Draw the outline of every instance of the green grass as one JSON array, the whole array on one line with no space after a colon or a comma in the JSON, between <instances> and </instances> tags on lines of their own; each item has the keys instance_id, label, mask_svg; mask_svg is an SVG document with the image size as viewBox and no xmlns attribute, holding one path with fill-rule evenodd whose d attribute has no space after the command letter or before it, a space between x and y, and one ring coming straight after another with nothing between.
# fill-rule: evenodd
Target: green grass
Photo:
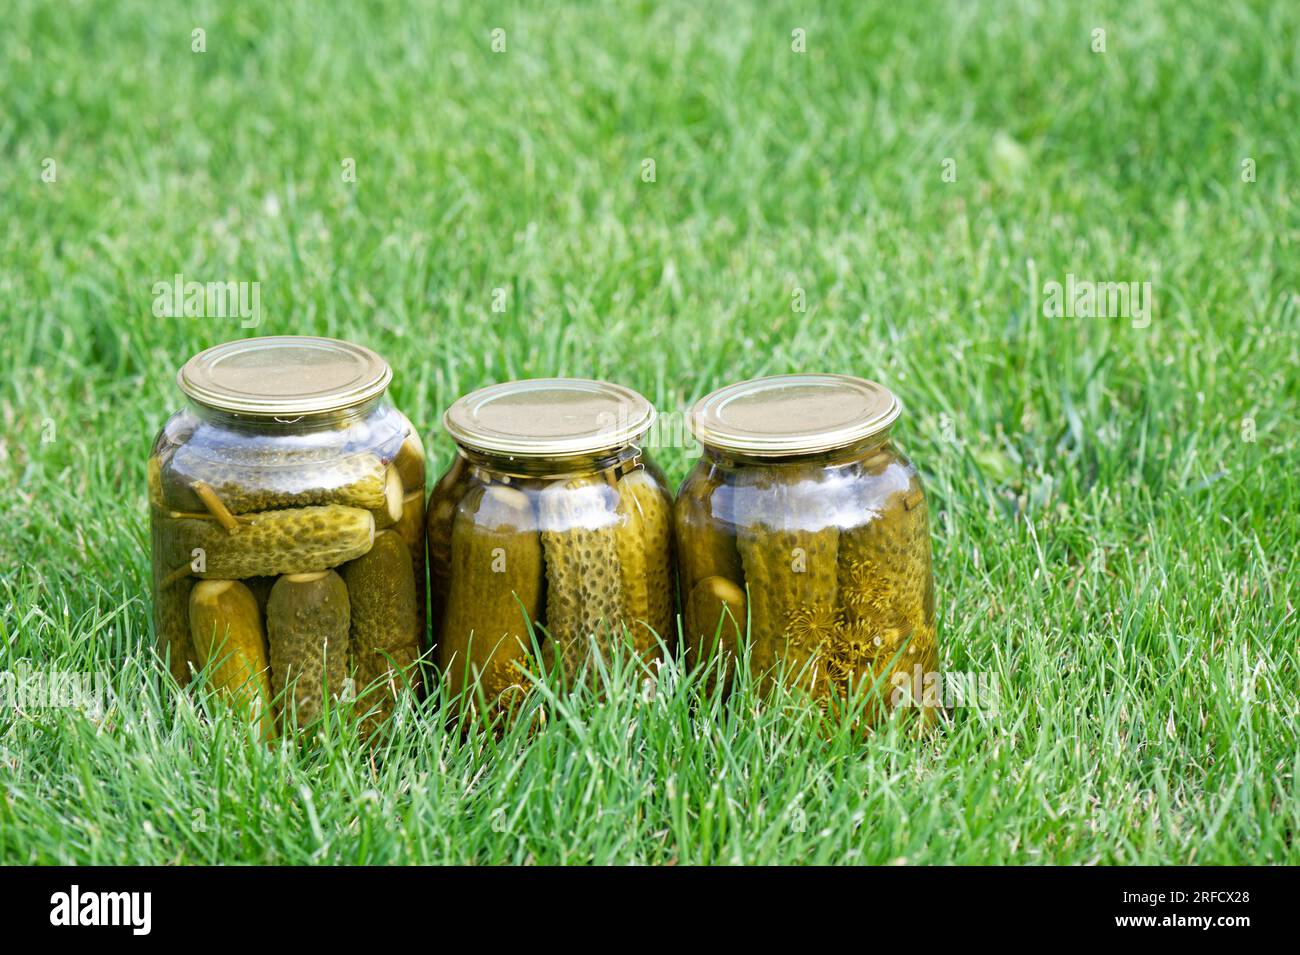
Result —
<instances>
[{"instance_id":1,"label":"green grass","mask_svg":"<svg viewBox=\"0 0 1300 955\"><path fill-rule=\"evenodd\" d=\"M1297 402L1300 378L1299 6L1268 2L769 3L503 4L46 4L8 3L0 36L0 476L0 671L107 673L116 699L105 715L29 707L0 709L0 862L610 862L1207 863L1300 861ZM194 350L249 332L232 319L154 318L152 287L179 272L196 281L260 281L264 334L313 333L358 339L395 366L394 399L425 431L435 474L452 456L438 416L457 395L493 380L559 374L607 377L640 389L669 414L725 381L798 369L850 372L885 381L906 403L897 437L928 480L945 665L997 676L997 714L960 709L922 744L891 728L864 742L820 733L797 707L756 707L748 693L692 713L692 685L669 665L651 696L632 673L614 672L606 703L536 694L549 719L540 734L463 740L444 731L436 702L409 716L404 741L369 758L342 725L305 747L251 745L235 722L161 689L149 636L144 461L153 433L179 401L172 374ZM1073 275L1097 281L1152 281L1153 320L1043 318L1043 283ZM684 477L694 451L668 446L655 452L674 482ZM206 29L207 53L191 53L192 28ZM807 30L807 54L791 52L792 29ZM506 29L507 52L490 52L492 28ZM1106 28L1106 52L1090 51L1092 28ZM492 312L493 288L508 289L508 310Z\"/></svg>"}]
</instances>

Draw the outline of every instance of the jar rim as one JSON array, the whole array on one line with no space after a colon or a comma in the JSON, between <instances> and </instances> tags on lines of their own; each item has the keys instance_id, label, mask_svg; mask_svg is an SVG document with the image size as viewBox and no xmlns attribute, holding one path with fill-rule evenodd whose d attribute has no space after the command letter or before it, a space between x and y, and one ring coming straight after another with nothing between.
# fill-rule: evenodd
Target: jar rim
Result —
<instances>
[{"instance_id":1,"label":"jar rim","mask_svg":"<svg viewBox=\"0 0 1300 955\"><path fill-rule=\"evenodd\" d=\"M766 376L731 384L715 391L696 402L687 418L692 435L706 447L757 457L781 457L822 452L849 446L887 432L902 412L897 397L882 384L849 375L812 373Z\"/></svg>"},{"instance_id":2,"label":"jar rim","mask_svg":"<svg viewBox=\"0 0 1300 955\"><path fill-rule=\"evenodd\" d=\"M177 373L177 383L181 391L198 404L221 411L258 416L284 416L335 412L361 405L383 394L392 380L392 369L382 357L362 345L337 339L308 336L271 336L240 339L213 346L191 357Z\"/></svg>"},{"instance_id":3,"label":"jar rim","mask_svg":"<svg viewBox=\"0 0 1300 955\"><path fill-rule=\"evenodd\" d=\"M487 454L526 458L558 458L602 452L632 444L649 430L655 420L656 410L644 396L629 388L600 380L576 378L539 378L510 381L487 386L460 397L443 414L444 429L461 446Z\"/></svg>"}]
</instances>

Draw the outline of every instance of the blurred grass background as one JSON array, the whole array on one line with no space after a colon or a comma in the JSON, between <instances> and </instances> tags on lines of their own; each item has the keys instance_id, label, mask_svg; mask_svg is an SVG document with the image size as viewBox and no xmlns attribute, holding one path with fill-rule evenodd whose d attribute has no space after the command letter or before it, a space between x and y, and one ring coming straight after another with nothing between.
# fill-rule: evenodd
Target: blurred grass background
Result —
<instances>
[{"instance_id":1,"label":"blurred grass background","mask_svg":"<svg viewBox=\"0 0 1300 955\"><path fill-rule=\"evenodd\" d=\"M0 860L102 862L1294 862L1298 860L1297 468L1300 6L1265 2L954 2L793 4L16 3L0 12L0 476L0 668L111 674L117 704L104 718L21 707L0 709ZM304 333L357 339L393 363L395 401L424 431L434 475L452 456L438 416L457 395L494 380L562 374L611 378L642 390L668 416L725 381L795 370L845 371L886 382L905 402L897 437L929 481L945 664L999 678L997 715L961 710L923 746L890 729L864 744L816 735L804 716L738 699L701 720L671 667L650 704L631 678L604 703L555 701L543 734L460 742L430 708L415 714L407 741L369 760L338 726L306 749L252 747L229 720L159 689L149 648L143 463L154 432L179 402L173 372L193 351L240 335ZM1044 318L1043 283L1067 278L1153 283L1153 320ZM153 316L153 284L186 280L260 282L262 322ZM672 445L655 452L674 482L683 478L694 450Z\"/></svg>"}]
</instances>

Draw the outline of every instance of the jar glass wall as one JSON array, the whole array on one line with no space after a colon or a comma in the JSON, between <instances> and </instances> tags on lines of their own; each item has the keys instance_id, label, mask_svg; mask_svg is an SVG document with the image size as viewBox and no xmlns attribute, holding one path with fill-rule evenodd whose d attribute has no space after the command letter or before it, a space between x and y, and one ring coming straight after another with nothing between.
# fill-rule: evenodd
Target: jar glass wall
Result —
<instances>
[{"instance_id":1,"label":"jar glass wall","mask_svg":"<svg viewBox=\"0 0 1300 955\"><path fill-rule=\"evenodd\" d=\"M767 689L778 674L820 699L869 694L868 723L878 718L882 700L927 704L919 688L938 666L926 497L917 470L889 439L889 428L898 412L893 396L878 385L839 376L782 376L733 385L702 400L692 412L692 429L704 446L703 455L682 485L675 506L675 528L682 589L688 664L714 666L730 676L738 650L748 648L751 670L760 687Z\"/></svg>"},{"instance_id":2,"label":"jar glass wall","mask_svg":"<svg viewBox=\"0 0 1300 955\"><path fill-rule=\"evenodd\" d=\"M272 732L275 714L292 710L300 724L319 716L326 698L359 693L371 727L389 713L397 691L419 684L415 664L425 645L424 458L418 433L384 395L391 373L384 361L360 346L324 339L285 337L231 342L201 353L184 366L177 380L192 401L168 420L154 443L148 465L155 627L160 649L181 685L205 667L209 684Z\"/></svg>"}]
</instances>

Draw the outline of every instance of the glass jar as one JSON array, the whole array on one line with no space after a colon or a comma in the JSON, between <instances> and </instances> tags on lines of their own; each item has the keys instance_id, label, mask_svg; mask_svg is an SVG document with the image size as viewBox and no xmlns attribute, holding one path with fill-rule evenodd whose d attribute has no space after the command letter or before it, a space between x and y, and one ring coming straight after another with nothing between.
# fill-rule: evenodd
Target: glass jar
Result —
<instances>
[{"instance_id":1,"label":"glass jar","mask_svg":"<svg viewBox=\"0 0 1300 955\"><path fill-rule=\"evenodd\" d=\"M702 457L681 486L674 512L688 665L712 665L711 675L726 675L747 638L751 671L760 689L770 688L778 674L823 701L865 694L868 724L883 713L880 703L928 705L935 701L920 694L926 675L937 671L930 542L925 494L915 467L892 443L889 432L900 411L896 398L883 386L854 377L816 374L767 377L734 384L704 397L690 412L690 429L703 446Z\"/></svg>"},{"instance_id":2,"label":"glass jar","mask_svg":"<svg viewBox=\"0 0 1300 955\"><path fill-rule=\"evenodd\" d=\"M213 347L188 360L176 378L190 404L170 417L155 441L148 463L154 617L158 647L181 685L204 667L209 683L271 735L275 714L295 713L300 725L320 715L324 698L357 693L369 728L389 714L398 689L419 686L414 664L425 647L424 455L419 435L385 395L392 371L380 357L359 345L322 338L276 337L238 340Z\"/></svg>"},{"instance_id":3,"label":"glass jar","mask_svg":"<svg viewBox=\"0 0 1300 955\"><path fill-rule=\"evenodd\" d=\"M584 671L592 645L607 655L626 645L647 661L660 657L661 641L671 646L676 628L671 536L671 498L662 474L638 443L654 421L654 409L644 397L618 385L579 379L537 379L493 385L460 398L444 414L444 426L459 448L456 458L430 494L428 525L431 592L437 628L437 658L452 693L492 714L508 710L528 684L525 672L558 663L570 679ZM544 653L542 661L534 658L534 644Z\"/></svg>"}]
</instances>

